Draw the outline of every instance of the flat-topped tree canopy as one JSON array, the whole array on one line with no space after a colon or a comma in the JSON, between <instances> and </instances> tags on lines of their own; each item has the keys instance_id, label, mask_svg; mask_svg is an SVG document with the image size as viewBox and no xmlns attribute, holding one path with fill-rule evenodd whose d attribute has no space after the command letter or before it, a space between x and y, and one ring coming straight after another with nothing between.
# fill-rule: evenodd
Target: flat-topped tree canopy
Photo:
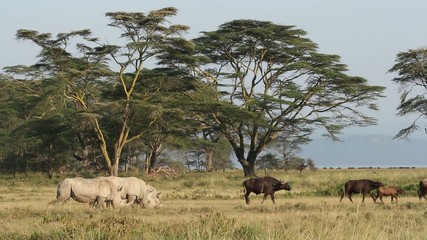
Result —
<instances>
[{"instance_id":1,"label":"flat-topped tree canopy","mask_svg":"<svg viewBox=\"0 0 427 240\"><path fill-rule=\"evenodd\" d=\"M255 176L254 167L257 156L274 141L286 139L289 133L305 135L320 126L330 137L335 138L342 128L353 125L362 126L375 124L375 119L364 114L363 110L377 110L375 100L382 96L383 86L369 86L367 80L361 77L346 75L347 66L341 62L338 55L323 54L317 51L317 44L306 37L306 32L293 26L276 24L266 21L241 19L224 23L216 31L202 32L201 36L192 40L194 47L187 49L193 58L182 58L181 64L186 64L208 85L216 89L216 103L212 103L212 107L205 111L205 118L200 120L219 131L227 138L244 170L245 176Z\"/></svg>"}]
</instances>

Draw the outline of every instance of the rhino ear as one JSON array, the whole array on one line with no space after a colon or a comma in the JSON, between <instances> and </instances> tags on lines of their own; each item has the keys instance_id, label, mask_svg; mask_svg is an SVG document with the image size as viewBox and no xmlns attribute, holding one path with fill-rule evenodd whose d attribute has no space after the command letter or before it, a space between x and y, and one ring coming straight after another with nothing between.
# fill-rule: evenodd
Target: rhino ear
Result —
<instances>
[{"instance_id":1,"label":"rhino ear","mask_svg":"<svg viewBox=\"0 0 427 240\"><path fill-rule=\"evenodd\" d=\"M158 192L157 195L157 197L162 193L160 192Z\"/></svg>"}]
</instances>

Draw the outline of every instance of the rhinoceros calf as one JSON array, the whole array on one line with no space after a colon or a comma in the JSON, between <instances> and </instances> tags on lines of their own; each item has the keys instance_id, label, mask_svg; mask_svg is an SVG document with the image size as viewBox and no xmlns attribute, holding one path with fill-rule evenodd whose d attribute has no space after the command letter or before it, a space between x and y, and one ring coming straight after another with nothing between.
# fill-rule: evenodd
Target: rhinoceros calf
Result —
<instances>
[{"instance_id":1,"label":"rhinoceros calf","mask_svg":"<svg viewBox=\"0 0 427 240\"><path fill-rule=\"evenodd\" d=\"M105 206L107 202L110 202L114 208L116 207L123 206L124 204L121 198L120 193L121 188L112 181L108 179L95 178L93 179L87 179L78 177L76 178L67 178L62 181L58 184L57 191L57 195L55 205L62 204L71 198L78 202L83 203L92 203L97 202L99 206Z\"/></svg>"},{"instance_id":2,"label":"rhinoceros calf","mask_svg":"<svg viewBox=\"0 0 427 240\"><path fill-rule=\"evenodd\" d=\"M161 206L159 196L160 192L159 192L152 186L146 183L142 180L138 178L134 177L117 177L111 176L109 177L101 177L109 180L113 182L118 186L122 187L120 194L122 199L125 200L127 204L134 204L132 203L139 204L143 208L153 208Z\"/></svg>"}]
</instances>

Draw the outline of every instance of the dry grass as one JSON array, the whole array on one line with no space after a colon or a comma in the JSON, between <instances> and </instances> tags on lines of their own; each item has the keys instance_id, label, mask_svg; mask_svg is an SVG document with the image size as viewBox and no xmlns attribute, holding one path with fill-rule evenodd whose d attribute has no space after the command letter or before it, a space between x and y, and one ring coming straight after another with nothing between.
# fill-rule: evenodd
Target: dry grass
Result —
<instances>
[{"instance_id":1,"label":"dry grass","mask_svg":"<svg viewBox=\"0 0 427 240\"><path fill-rule=\"evenodd\" d=\"M33 179L24 176L20 179L15 180L8 178L0 179L0 239L230 239L425 239L427 232L427 202L421 202L411 193L399 199L399 204L389 204L389 198L385 199L386 204L375 204L368 197L362 205L360 196L354 196L355 204L346 199L339 203L339 195L319 196L319 189L335 188L350 178L366 178L379 179L388 185L411 186L427 175L427 169L380 170L321 170L314 172L306 172L300 175L295 172L273 172L269 174L281 178L286 178L292 183L293 193L276 192L276 206L269 199L261 205L262 196L251 195L251 205L245 205L243 197L240 172L222 173L201 173L173 178L145 178L161 191L162 203L166 206L161 209L124 208L120 209L90 209L88 205L71 201L58 208L48 203L55 199L55 187L60 178L51 181L37 177ZM368 177L374 175L379 177Z\"/></svg>"}]
</instances>

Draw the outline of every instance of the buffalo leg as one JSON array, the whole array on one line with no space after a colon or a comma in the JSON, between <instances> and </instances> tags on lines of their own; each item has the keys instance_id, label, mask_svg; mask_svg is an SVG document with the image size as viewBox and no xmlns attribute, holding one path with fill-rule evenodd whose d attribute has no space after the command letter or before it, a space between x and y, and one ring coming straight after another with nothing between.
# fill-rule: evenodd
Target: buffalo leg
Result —
<instances>
[{"instance_id":1,"label":"buffalo leg","mask_svg":"<svg viewBox=\"0 0 427 240\"><path fill-rule=\"evenodd\" d=\"M345 193L344 191L341 195L340 202L341 202L345 194Z\"/></svg>"},{"instance_id":2,"label":"buffalo leg","mask_svg":"<svg viewBox=\"0 0 427 240\"><path fill-rule=\"evenodd\" d=\"M245 194L245 198L246 204L250 205L248 204L250 204L249 194L251 193L247 191Z\"/></svg>"},{"instance_id":3,"label":"buffalo leg","mask_svg":"<svg viewBox=\"0 0 427 240\"><path fill-rule=\"evenodd\" d=\"M266 192L264 195L261 203L263 203L267 197L268 195Z\"/></svg>"},{"instance_id":4,"label":"buffalo leg","mask_svg":"<svg viewBox=\"0 0 427 240\"><path fill-rule=\"evenodd\" d=\"M271 199L274 205L275 203L275 197L273 192L272 194L270 194Z\"/></svg>"},{"instance_id":5,"label":"buffalo leg","mask_svg":"<svg viewBox=\"0 0 427 240\"><path fill-rule=\"evenodd\" d=\"M369 195L370 195L374 202L376 202L377 198L379 198L377 197L379 196L375 197L374 193L370 193Z\"/></svg>"},{"instance_id":6,"label":"buffalo leg","mask_svg":"<svg viewBox=\"0 0 427 240\"><path fill-rule=\"evenodd\" d=\"M351 202L353 202L352 197L351 199L352 195L351 193L348 193L348 197Z\"/></svg>"},{"instance_id":7,"label":"buffalo leg","mask_svg":"<svg viewBox=\"0 0 427 240\"><path fill-rule=\"evenodd\" d=\"M375 197L372 193L371 196L376 204L376 200L377 201L379 197L379 192Z\"/></svg>"}]
</instances>

